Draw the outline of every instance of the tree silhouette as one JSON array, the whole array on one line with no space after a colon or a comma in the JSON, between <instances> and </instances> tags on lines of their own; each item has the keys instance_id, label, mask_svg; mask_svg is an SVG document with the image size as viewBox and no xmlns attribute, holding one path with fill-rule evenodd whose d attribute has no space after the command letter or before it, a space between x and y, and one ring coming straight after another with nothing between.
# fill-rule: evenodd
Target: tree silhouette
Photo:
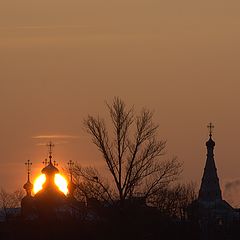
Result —
<instances>
[{"instance_id":1,"label":"tree silhouette","mask_svg":"<svg viewBox=\"0 0 240 240\"><path fill-rule=\"evenodd\" d=\"M148 197L155 193L175 179L181 171L181 165L175 158L171 160L161 160L166 145L166 141L159 140L158 135L158 128L160 127L153 122L153 112L143 108L140 113L136 115L133 107L128 109L123 101L116 96L111 104L106 103L111 119L111 126L107 127L105 120L99 117L89 116L84 121L85 128L92 138L92 142L96 145L101 153L109 171L113 179L115 193L122 207L125 200L139 194L144 197ZM96 184L99 182L92 176L91 180L94 180ZM107 187L104 189L110 194Z\"/></svg>"},{"instance_id":2,"label":"tree silhouette","mask_svg":"<svg viewBox=\"0 0 240 240\"><path fill-rule=\"evenodd\" d=\"M0 190L0 208L1 212L0 214L5 220L9 220L7 219L15 214L14 210L15 208L19 208L21 205L21 201L24 195L24 193L22 189L18 189L11 193L7 192L2 187Z\"/></svg>"},{"instance_id":3,"label":"tree silhouette","mask_svg":"<svg viewBox=\"0 0 240 240\"><path fill-rule=\"evenodd\" d=\"M75 193L75 196L81 201L83 201L87 199L91 199L93 198L100 201L103 201L109 204L113 204L114 200L113 197L113 193L109 184L107 180L103 178L96 168L92 167L83 167L80 165L75 163L74 167L73 168L73 173L74 181L77 187L77 189Z\"/></svg>"}]
</instances>

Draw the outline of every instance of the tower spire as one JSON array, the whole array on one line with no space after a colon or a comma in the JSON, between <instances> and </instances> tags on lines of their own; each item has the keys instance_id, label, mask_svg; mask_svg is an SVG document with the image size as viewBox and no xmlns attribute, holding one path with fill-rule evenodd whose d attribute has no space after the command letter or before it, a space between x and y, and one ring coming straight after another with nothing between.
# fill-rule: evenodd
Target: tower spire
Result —
<instances>
[{"instance_id":1,"label":"tower spire","mask_svg":"<svg viewBox=\"0 0 240 240\"><path fill-rule=\"evenodd\" d=\"M207 151L207 157L203 175L200 189L198 199L202 201L209 202L213 202L217 200L222 200L222 196L220 187L219 180L217 173L217 169L215 164L214 155L214 151L215 143L212 139L212 131L214 127L214 126L211 122L208 126L209 130L209 139L206 143Z\"/></svg>"},{"instance_id":2,"label":"tower spire","mask_svg":"<svg viewBox=\"0 0 240 240\"><path fill-rule=\"evenodd\" d=\"M31 164L30 160L27 160L26 164L25 162L25 166L27 167L27 181L24 185L23 188L26 190L27 196L31 196L31 192L33 188L33 184L30 182L30 175L32 163Z\"/></svg>"}]
</instances>

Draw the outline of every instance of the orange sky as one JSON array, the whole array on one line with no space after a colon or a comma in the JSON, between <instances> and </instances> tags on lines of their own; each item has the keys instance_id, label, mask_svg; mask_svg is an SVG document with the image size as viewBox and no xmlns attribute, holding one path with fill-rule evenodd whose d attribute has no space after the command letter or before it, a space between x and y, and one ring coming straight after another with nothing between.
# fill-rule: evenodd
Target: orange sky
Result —
<instances>
[{"instance_id":1,"label":"orange sky","mask_svg":"<svg viewBox=\"0 0 240 240\"><path fill-rule=\"evenodd\" d=\"M205 142L207 138L207 123L212 120L215 124L216 160L222 184L227 181L240 178L239 140L240 130L240 115L238 106L240 98L240 72L239 68L240 58L240 2L236 0L205 0L201 1L185 0L120 0L47 0L38 1L28 0L2 0L0 10L0 77L1 85L0 92L1 130L0 151L1 155L0 168L0 186L13 189L22 186L25 180L24 162L30 158L34 164L33 173L38 172L47 151L45 147L36 145L44 141L31 138L38 135L54 134L80 136L76 138L61 139L55 150L55 155L61 165L70 159L87 164L100 164L99 155L82 129L82 120L88 113L104 115L104 100L110 100L115 96L120 96L130 105L134 104L138 108L145 106L155 111L155 120L160 123L160 133L163 138L168 140L168 157L175 155L184 163L183 180L200 181L205 161Z\"/></svg>"}]
</instances>

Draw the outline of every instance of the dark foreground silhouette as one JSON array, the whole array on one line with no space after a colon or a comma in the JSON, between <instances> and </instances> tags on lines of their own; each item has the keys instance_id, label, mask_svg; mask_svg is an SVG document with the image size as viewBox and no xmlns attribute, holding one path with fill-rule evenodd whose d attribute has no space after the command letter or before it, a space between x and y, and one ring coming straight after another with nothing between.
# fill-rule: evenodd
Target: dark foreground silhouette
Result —
<instances>
[{"instance_id":1,"label":"dark foreground silhouette","mask_svg":"<svg viewBox=\"0 0 240 240\"><path fill-rule=\"evenodd\" d=\"M136 209L132 211L121 212L117 210L112 211L100 219L76 220L65 218L67 219L41 219L29 221L23 220L20 218L11 220L6 222L0 223L0 240L12 240L25 239L48 240L52 239L61 240L65 239L98 240L122 240L126 239L147 240L155 240L159 239L170 240L174 239L197 240L204 240L208 239L212 240L216 239L221 240L231 240L239 239L240 229L240 225L236 223L229 225L210 225L203 227L199 226L196 222L184 221L169 218L155 209L149 210L144 210Z\"/></svg>"}]
</instances>

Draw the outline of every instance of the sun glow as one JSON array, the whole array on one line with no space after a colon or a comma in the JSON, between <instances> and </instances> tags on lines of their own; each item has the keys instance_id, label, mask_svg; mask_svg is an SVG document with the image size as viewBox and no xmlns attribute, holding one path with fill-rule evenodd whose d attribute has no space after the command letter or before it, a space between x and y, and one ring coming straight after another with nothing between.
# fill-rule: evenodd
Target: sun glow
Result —
<instances>
[{"instance_id":1,"label":"sun glow","mask_svg":"<svg viewBox=\"0 0 240 240\"><path fill-rule=\"evenodd\" d=\"M66 195L68 192L67 184L68 186L68 184L66 180L63 176L59 174L55 174L54 183L55 181L55 183L58 187L60 191L61 191Z\"/></svg>"},{"instance_id":2,"label":"sun glow","mask_svg":"<svg viewBox=\"0 0 240 240\"><path fill-rule=\"evenodd\" d=\"M43 175L38 176L35 181L34 183L34 187L33 190L34 194L35 194L42 189L42 185L45 183L46 179L46 178L45 174L41 174Z\"/></svg>"},{"instance_id":3,"label":"sun glow","mask_svg":"<svg viewBox=\"0 0 240 240\"><path fill-rule=\"evenodd\" d=\"M55 174L54 181L59 190L62 192L66 195L68 192L67 184L68 186L68 184L66 180L63 176L59 174ZM34 187L33 190L34 194L35 194L41 190L42 190L42 187L46 180L46 178L45 174L43 174L36 178L36 179L34 183Z\"/></svg>"}]
</instances>

